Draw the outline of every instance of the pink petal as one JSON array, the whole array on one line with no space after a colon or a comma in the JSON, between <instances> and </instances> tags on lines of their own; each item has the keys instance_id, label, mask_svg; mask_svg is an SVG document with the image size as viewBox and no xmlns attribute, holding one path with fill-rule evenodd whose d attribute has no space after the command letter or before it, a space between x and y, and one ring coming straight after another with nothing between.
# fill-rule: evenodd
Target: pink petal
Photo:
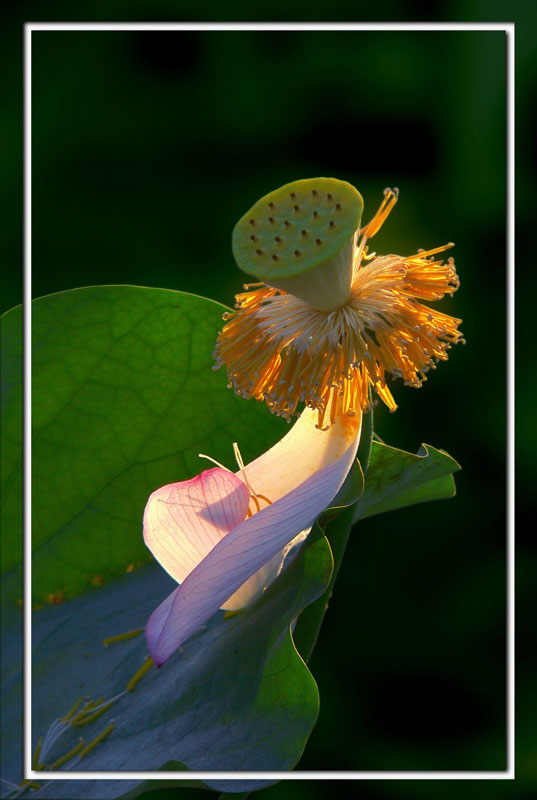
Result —
<instances>
[{"instance_id":1,"label":"pink petal","mask_svg":"<svg viewBox=\"0 0 537 800\"><path fill-rule=\"evenodd\" d=\"M144 514L144 540L151 552L167 572L177 581L181 583L225 535L245 519L249 501L248 489L240 479L229 471L219 468L212 468L190 480L167 485L156 490L149 498Z\"/></svg>"},{"instance_id":2,"label":"pink petal","mask_svg":"<svg viewBox=\"0 0 537 800\"><path fill-rule=\"evenodd\" d=\"M298 533L311 527L318 514L325 509L337 492L355 458L358 442L357 437L344 454L306 480L294 490L231 530L185 578L183 582L154 612L147 623L146 635L151 655L157 666L161 666L180 645L191 635L252 575L264 564L273 557Z\"/></svg>"}]
</instances>

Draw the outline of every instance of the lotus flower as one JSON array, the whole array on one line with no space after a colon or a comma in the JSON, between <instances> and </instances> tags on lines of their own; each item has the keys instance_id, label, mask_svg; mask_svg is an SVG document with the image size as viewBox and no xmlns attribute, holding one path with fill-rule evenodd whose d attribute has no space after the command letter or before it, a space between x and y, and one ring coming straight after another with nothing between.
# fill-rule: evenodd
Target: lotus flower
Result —
<instances>
[{"instance_id":1,"label":"lotus flower","mask_svg":"<svg viewBox=\"0 0 537 800\"><path fill-rule=\"evenodd\" d=\"M183 642L220 608L233 609L244 608L254 602L280 571L291 542L307 536L317 516L328 506L339 490L356 457L361 425L361 412L352 417L341 415L327 431L317 427L317 411L306 408L291 430L273 447L235 474L223 468L210 469L189 480L160 487L150 496L144 515L144 540L151 552L168 573L180 584L154 611L146 625L146 636L152 659L160 667Z\"/></svg>"},{"instance_id":2,"label":"lotus flower","mask_svg":"<svg viewBox=\"0 0 537 800\"><path fill-rule=\"evenodd\" d=\"M392 412L398 407L387 384L387 374L402 378L407 386L420 387L437 363L446 360L451 346L464 340L458 328L461 321L420 302L440 300L458 289L459 281L452 257L445 263L437 256L454 245L450 243L404 256L369 253L367 242L377 233L397 201L398 190L386 189L381 206L368 224L360 228L363 200L357 190L346 182L331 178L302 179L286 185L260 199L236 224L233 235L233 252L239 268L262 282L245 286L246 291L236 296L236 311L224 313L225 326L219 334L214 353L216 370L225 365L230 384L241 396L265 401L272 412L289 419L301 402L319 411L319 426L329 425L339 414L353 414L371 407L371 388Z\"/></svg>"}]
</instances>

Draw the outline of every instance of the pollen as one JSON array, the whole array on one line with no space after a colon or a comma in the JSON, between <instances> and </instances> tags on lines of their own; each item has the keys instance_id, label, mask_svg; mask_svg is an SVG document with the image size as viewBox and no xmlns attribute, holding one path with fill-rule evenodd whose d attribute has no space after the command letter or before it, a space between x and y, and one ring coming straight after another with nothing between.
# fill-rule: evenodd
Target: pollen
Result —
<instances>
[{"instance_id":1,"label":"pollen","mask_svg":"<svg viewBox=\"0 0 537 800\"><path fill-rule=\"evenodd\" d=\"M287 419L297 415L301 403L318 411L318 427L332 425L340 414L353 416L373 404L370 388L393 412L397 407L387 383L388 377L401 378L406 386L419 388L439 361L447 360L451 346L464 340L458 327L462 321L426 305L421 301L434 302L454 293L460 285L452 257L444 261L437 256L449 249L452 243L406 256L368 254L367 242L380 228L398 199L398 190L385 190L383 202L371 221L359 231L356 239L352 283L350 297L342 306L330 311L315 310L299 298L265 284L259 284L236 296L236 310L226 316L226 323L218 338L214 352L215 368L226 367L230 383L240 395L266 402L272 412Z\"/></svg>"}]
</instances>

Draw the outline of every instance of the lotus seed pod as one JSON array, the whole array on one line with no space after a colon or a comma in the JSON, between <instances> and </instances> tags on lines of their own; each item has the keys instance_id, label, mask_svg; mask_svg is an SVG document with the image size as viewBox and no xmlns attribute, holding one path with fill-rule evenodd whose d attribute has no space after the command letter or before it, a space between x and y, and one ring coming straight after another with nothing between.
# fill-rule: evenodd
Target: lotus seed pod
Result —
<instances>
[{"instance_id":1,"label":"lotus seed pod","mask_svg":"<svg viewBox=\"0 0 537 800\"><path fill-rule=\"evenodd\" d=\"M241 270L272 286L296 296L315 309L329 311L344 305L350 297L355 247L355 233L359 227L363 208L363 198L349 182L323 177L300 180L287 184L263 197L239 220L233 231L232 246L235 259Z\"/></svg>"}]
</instances>

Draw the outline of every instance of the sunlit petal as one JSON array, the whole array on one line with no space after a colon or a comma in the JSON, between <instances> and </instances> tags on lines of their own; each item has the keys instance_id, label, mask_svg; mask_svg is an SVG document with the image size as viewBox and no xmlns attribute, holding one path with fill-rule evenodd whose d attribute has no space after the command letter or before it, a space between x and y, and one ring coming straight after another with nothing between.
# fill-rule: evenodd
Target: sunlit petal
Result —
<instances>
[{"instance_id":1,"label":"sunlit petal","mask_svg":"<svg viewBox=\"0 0 537 800\"><path fill-rule=\"evenodd\" d=\"M357 422L351 427L352 418L346 418L347 430L347 446L333 461L317 471L298 486L230 531L193 570L184 580L180 587L154 612L148 623L146 632L148 644L154 661L159 666L227 600L254 573L276 555L300 532L308 529L318 515L329 504L343 482L355 458L358 444Z\"/></svg>"},{"instance_id":2,"label":"sunlit petal","mask_svg":"<svg viewBox=\"0 0 537 800\"><path fill-rule=\"evenodd\" d=\"M273 502L296 488L306 479L347 452L350 446L355 444L360 435L362 415L360 411L354 416L338 416L329 431L322 430L317 427L318 415L314 410L306 408L290 430L281 440L246 467L246 474L249 482L255 491L264 495Z\"/></svg>"},{"instance_id":3,"label":"sunlit petal","mask_svg":"<svg viewBox=\"0 0 537 800\"><path fill-rule=\"evenodd\" d=\"M167 572L180 584L186 577L226 534L244 520L248 509L249 497L247 488L241 479L225 469L215 468L203 472L191 480L170 484L156 490L150 497L144 513L144 540L151 552Z\"/></svg>"}]
</instances>

